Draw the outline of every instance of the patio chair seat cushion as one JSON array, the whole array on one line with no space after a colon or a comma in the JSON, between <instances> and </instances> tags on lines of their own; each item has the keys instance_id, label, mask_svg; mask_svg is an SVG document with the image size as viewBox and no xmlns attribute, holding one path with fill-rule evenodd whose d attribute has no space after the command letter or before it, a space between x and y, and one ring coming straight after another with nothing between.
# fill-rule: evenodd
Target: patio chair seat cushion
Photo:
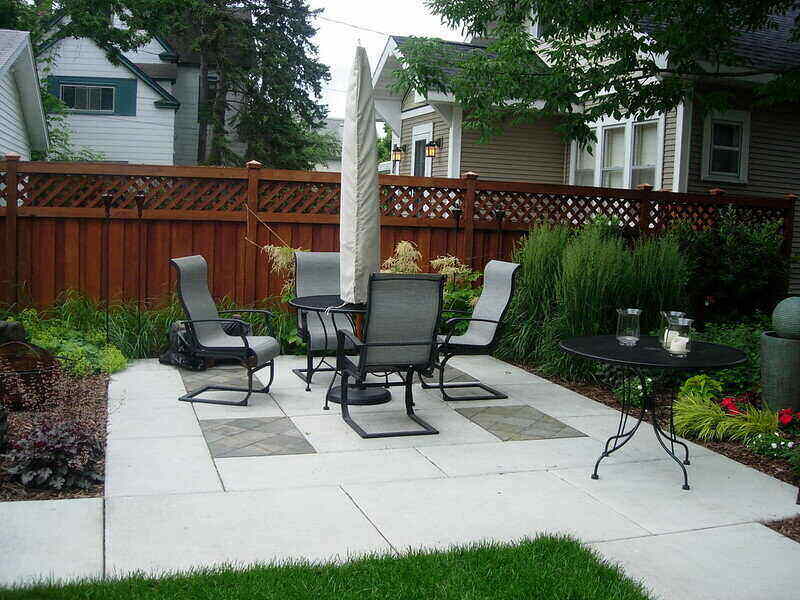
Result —
<instances>
[{"instance_id":1,"label":"patio chair seat cushion","mask_svg":"<svg viewBox=\"0 0 800 600\"><path fill-rule=\"evenodd\" d=\"M256 363L261 366L272 360L280 354L280 344L276 339L270 336L245 336L250 349L247 349L243 346L241 337L228 335L224 333L216 334L209 338L206 345L217 350L221 350L225 352L230 352L232 356L241 356L245 357L254 353L256 357Z\"/></svg>"},{"instance_id":2,"label":"patio chair seat cushion","mask_svg":"<svg viewBox=\"0 0 800 600\"><path fill-rule=\"evenodd\" d=\"M342 315L337 315L335 318L331 315L320 312L309 312L307 314L307 330L308 336L307 343L311 351L321 351L326 349L332 352L336 350L337 344L337 339L336 330L341 329L353 334L353 328L347 317ZM352 344L348 342L345 348L352 349Z\"/></svg>"}]
</instances>

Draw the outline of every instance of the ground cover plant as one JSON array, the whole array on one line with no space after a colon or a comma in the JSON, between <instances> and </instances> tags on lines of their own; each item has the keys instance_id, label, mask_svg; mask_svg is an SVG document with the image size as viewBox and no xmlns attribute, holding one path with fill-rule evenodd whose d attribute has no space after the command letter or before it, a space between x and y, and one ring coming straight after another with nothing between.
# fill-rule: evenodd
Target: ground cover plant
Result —
<instances>
[{"instance_id":1,"label":"ground cover plant","mask_svg":"<svg viewBox=\"0 0 800 600\"><path fill-rule=\"evenodd\" d=\"M400 557L386 556L365 557L343 564L312 565L299 563L256 567L240 571L219 569L153 579L141 577L59 586L45 586L3 591L5 600L134 600L185 600L201 598L208 600L295 599L378 600L491 598L495 600L541 599L608 600L646 600L652 598L640 584L627 578L619 568L599 560L596 554L575 540L564 537L541 536L514 544L487 543L441 551L414 551Z\"/></svg>"}]
</instances>

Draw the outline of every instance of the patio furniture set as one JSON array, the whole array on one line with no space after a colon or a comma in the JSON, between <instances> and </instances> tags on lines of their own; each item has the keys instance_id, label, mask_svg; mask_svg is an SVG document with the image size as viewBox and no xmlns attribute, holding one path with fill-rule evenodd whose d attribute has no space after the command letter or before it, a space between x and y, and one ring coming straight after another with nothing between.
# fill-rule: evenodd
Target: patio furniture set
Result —
<instances>
[{"instance_id":1,"label":"patio furniture set","mask_svg":"<svg viewBox=\"0 0 800 600\"><path fill-rule=\"evenodd\" d=\"M415 373L424 389L438 389L446 401L505 399L507 395L479 381L445 382L445 367L453 356L490 354L498 343L499 326L512 300L519 264L494 260L485 267L483 289L471 315L454 316L445 322L448 334L438 333L443 311L443 275L374 273L369 276L366 303L348 303L340 298L340 257L338 252L295 252L295 298L289 303L297 310L298 332L306 344L306 368L293 370L309 392L315 373L333 372L322 407L328 411L330 403L339 404L343 421L363 438L434 435L440 432L414 412L413 384ZM237 360L247 370L248 388L209 385L181 396L181 401L246 406L252 394L267 394L274 377L274 358L280 354L280 344L274 337L247 335L247 325L237 317L221 318L220 313L260 313L272 318L270 311L247 309L217 310L207 284L207 263L201 255L172 259L170 263L177 270L179 296L188 318L184 324L197 354L205 358ZM600 462L632 440L648 412L652 417L653 430L658 443L683 471L683 489L689 489L686 465L690 464L688 446L674 435L671 401L668 406L669 431L659 424L660 406L648 389L641 369L711 370L733 366L747 360L743 352L729 347L699 342L694 343L691 354L678 358L664 351L656 337L644 336L634 345L622 345L611 335L574 338L560 343L563 351L591 360L614 364L630 369L641 381L645 393L636 417L630 417L636 406L624 400L616 434L609 437L591 475L596 480ZM406 415L419 427L411 430L368 432L354 420L349 407L388 403L392 398L389 387L403 386ZM233 391L245 394L241 400L208 398L208 391ZM267 366L270 370L269 382L263 388L254 388L254 374ZM454 396L447 392L460 388L479 388L485 394ZM468 324L464 333L456 334L453 327L460 322ZM423 377L432 378L438 370L438 383L428 383ZM683 447L683 460L676 455L675 445ZM229 333L231 324L236 326L236 334Z\"/></svg>"}]
</instances>

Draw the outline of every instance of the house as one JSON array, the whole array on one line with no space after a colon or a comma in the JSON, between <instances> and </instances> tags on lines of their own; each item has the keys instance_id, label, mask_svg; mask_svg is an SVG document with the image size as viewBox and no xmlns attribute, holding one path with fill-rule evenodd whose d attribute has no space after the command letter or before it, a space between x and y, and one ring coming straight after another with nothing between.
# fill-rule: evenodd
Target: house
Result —
<instances>
[{"instance_id":1,"label":"house","mask_svg":"<svg viewBox=\"0 0 800 600\"><path fill-rule=\"evenodd\" d=\"M680 192L706 192L711 188L723 188L731 194L774 196L800 192L800 170L796 158L800 145L800 108L796 103L765 107L755 105L746 85L737 90L737 106L723 114L703 114L687 101L671 111L643 121L606 119L593 124L598 142L593 154L561 139L555 128L557 118L514 127L481 145L475 132L462 127L463 111L452 96L431 90L425 97L412 89L400 95L390 87L408 38L394 36L389 39L373 75L377 113L393 128L394 143L406 151L395 168L396 174L455 177L467 171L477 172L482 179L490 179L630 188L646 182L656 189ZM793 68L800 67L800 43L789 39L797 12L778 17L778 29L741 34L740 51L756 65L767 64ZM466 56L474 52L485 52L486 39L475 38L469 42L446 42L447 51ZM426 157L423 150L432 141L436 146L435 158ZM538 28L534 19L530 31L535 35Z\"/></svg>"},{"instance_id":2,"label":"house","mask_svg":"<svg viewBox=\"0 0 800 600\"><path fill-rule=\"evenodd\" d=\"M40 93L40 84L33 56L29 33L25 31L6 30L0 29L0 157L9 152L19 154L23 160L30 160L33 152L46 153L48 143L47 128Z\"/></svg>"},{"instance_id":3,"label":"house","mask_svg":"<svg viewBox=\"0 0 800 600\"><path fill-rule=\"evenodd\" d=\"M344 123L344 119L340 118L326 118L324 127L322 129L323 132L330 132L341 142ZM326 161L315 166L314 170L325 172L341 172L341 152Z\"/></svg>"},{"instance_id":4,"label":"house","mask_svg":"<svg viewBox=\"0 0 800 600\"><path fill-rule=\"evenodd\" d=\"M173 165L193 165L198 163L200 71L199 57L181 39L156 36L135 51L115 53L113 62L100 47L88 38L63 38L52 35L40 50L39 66L42 77L46 77L50 91L67 104L73 144L103 153L105 160L117 162ZM217 75L211 70L209 74L209 85L212 90ZM54 22L52 33L56 32L64 16ZM242 150L234 143L234 151Z\"/></svg>"}]
</instances>

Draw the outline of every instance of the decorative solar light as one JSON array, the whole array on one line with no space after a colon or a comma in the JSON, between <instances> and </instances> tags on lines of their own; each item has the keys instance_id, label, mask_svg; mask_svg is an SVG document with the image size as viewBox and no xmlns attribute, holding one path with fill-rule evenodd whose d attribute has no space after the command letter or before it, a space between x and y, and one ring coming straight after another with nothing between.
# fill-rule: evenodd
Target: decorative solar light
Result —
<instances>
[{"instance_id":1,"label":"decorative solar light","mask_svg":"<svg viewBox=\"0 0 800 600\"><path fill-rule=\"evenodd\" d=\"M454 217L456 224L456 232L458 231L461 218L463 214L463 209L462 209L460 201L456 200L453 206L449 210L450 214Z\"/></svg>"}]
</instances>

